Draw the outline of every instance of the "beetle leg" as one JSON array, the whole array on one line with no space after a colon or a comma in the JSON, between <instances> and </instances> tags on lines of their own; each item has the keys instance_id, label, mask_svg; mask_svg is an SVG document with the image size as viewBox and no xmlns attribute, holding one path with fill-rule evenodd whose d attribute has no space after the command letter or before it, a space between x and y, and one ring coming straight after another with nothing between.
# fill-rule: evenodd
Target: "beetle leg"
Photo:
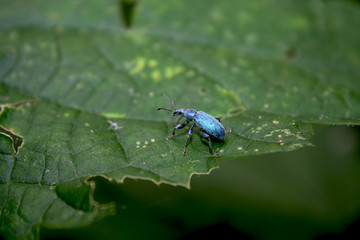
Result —
<instances>
[{"instance_id":1,"label":"beetle leg","mask_svg":"<svg viewBox=\"0 0 360 240\"><path fill-rule=\"evenodd\" d=\"M209 143L209 147L211 150L213 155L217 157L220 156L220 155L215 152L211 144L211 140L210 135L204 132L200 132L203 137L208 139Z\"/></svg>"},{"instance_id":2,"label":"beetle leg","mask_svg":"<svg viewBox=\"0 0 360 240\"><path fill-rule=\"evenodd\" d=\"M186 155L187 151L187 146L190 140L194 126L196 125L194 124L193 124L190 129L189 131L188 138L186 142L185 147L183 154Z\"/></svg>"},{"instance_id":3,"label":"beetle leg","mask_svg":"<svg viewBox=\"0 0 360 240\"><path fill-rule=\"evenodd\" d=\"M172 135L164 139L169 140L175 136L175 132L177 129L181 129L185 127L189 122L188 120L186 123L180 124L175 127L172 133Z\"/></svg>"},{"instance_id":4,"label":"beetle leg","mask_svg":"<svg viewBox=\"0 0 360 240\"><path fill-rule=\"evenodd\" d=\"M178 124L183 117L182 114L178 120L177 120L175 124Z\"/></svg>"},{"instance_id":5,"label":"beetle leg","mask_svg":"<svg viewBox=\"0 0 360 240\"><path fill-rule=\"evenodd\" d=\"M215 117L215 119L216 119L220 122L221 122L220 119L220 117Z\"/></svg>"}]
</instances>

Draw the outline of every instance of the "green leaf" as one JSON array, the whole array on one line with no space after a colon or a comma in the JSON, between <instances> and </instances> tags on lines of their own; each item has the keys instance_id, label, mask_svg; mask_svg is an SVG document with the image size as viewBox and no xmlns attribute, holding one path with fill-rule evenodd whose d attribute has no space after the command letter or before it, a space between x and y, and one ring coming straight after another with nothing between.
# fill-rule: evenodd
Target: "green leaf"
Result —
<instances>
[{"instance_id":1,"label":"green leaf","mask_svg":"<svg viewBox=\"0 0 360 240\"><path fill-rule=\"evenodd\" d=\"M155 110L168 104L159 94L165 91L179 107L200 109L214 116L222 116L224 127L232 130L224 143L214 143L214 148L223 157L235 157L279 151L287 151L311 145L312 133L311 123L338 124L360 124L359 71L360 67L358 22L359 8L349 1L288 1L280 5L275 1L235 2L151 1L139 2L131 31L126 31L119 22L117 1L70 1L52 2L39 0L35 1L1 1L0 6L0 103L2 107L0 123L4 132L13 134L23 139L24 143L15 156L9 134L0 135L1 217L1 231L9 238L27 238L36 235L40 224L50 227L76 226L86 224L114 211L112 206L98 204L92 200L93 185L89 179L99 175L120 182L127 177L190 187L190 177L194 174L208 173L217 166L217 162L197 133L193 135L186 157L182 154L187 135L185 130L169 142L164 140L171 132L173 127L168 114Z\"/></svg>"},{"instance_id":2,"label":"green leaf","mask_svg":"<svg viewBox=\"0 0 360 240\"><path fill-rule=\"evenodd\" d=\"M313 141L316 147L287 152L282 152L258 156L251 156L239 159L225 159L219 161L220 167L208 176L194 177L191 183L191 190L164 185L156 186L150 182L126 179L123 184L110 183L103 178L97 177L96 184L95 199L103 202L116 201L118 214L87 227L74 230L41 230L41 236L47 238L75 238L79 237L90 239L117 239L119 235L129 239L141 239L156 235L157 239L191 238L195 235L209 236L225 231L232 232L235 239L239 239L246 234L248 239L294 239L315 239L322 235L329 237L336 233L341 235L336 239L346 239L347 233L356 231L360 207L360 189L358 185L360 178L360 141L360 132L358 127L333 126L314 126L315 135Z\"/></svg>"}]
</instances>

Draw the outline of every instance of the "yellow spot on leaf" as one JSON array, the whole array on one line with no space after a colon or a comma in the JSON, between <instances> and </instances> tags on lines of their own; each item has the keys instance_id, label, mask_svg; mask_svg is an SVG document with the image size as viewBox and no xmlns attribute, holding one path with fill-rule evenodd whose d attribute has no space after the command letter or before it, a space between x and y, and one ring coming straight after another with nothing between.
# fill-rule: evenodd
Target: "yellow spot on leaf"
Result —
<instances>
[{"instance_id":1,"label":"yellow spot on leaf","mask_svg":"<svg viewBox=\"0 0 360 240\"><path fill-rule=\"evenodd\" d=\"M149 59L148 65L153 68L157 66L157 64L158 64L156 60L152 59L150 61Z\"/></svg>"},{"instance_id":2,"label":"yellow spot on leaf","mask_svg":"<svg viewBox=\"0 0 360 240\"><path fill-rule=\"evenodd\" d=\"M165 76L168 80L169 79L182 72L185 69L182 66L170 67L169 66L165 68Z\"/></svg>"},{"instance_id":3,"label":"yellow spot on leaf","mask_svg":"<svg viewBox=\"0 0 360 240\"><path fill-rule=\"evenodd\" d=\"M139 57L139 59L138 57L136 61L135 65L136 64L134 68L130 70L130 74L137 74L139 73L144 69L145 65L145 58Z\"/></svg>"},{"instance_id":4,"label":"yellow spot on leaf","mask_svg":"<svg viewBox=\"0 0 360 240\"><path fill-rule=\"evenodd\" d=\"M153 70L151 74L151 78L152 78L154 82L158 82L162 80L161 74L159 70L155 69L157 70Z\"/></svg>"},{"instance_id":5,"label":"yellow spot on leaf","mask_svg":"<svg viewBox=\"0 0 360 240\"><path fill-rule=\"evenodd\" d=\"M107 118L124 118L126 117L126 113L103 113L101 114Z\"/></svg>"}]
</instances>

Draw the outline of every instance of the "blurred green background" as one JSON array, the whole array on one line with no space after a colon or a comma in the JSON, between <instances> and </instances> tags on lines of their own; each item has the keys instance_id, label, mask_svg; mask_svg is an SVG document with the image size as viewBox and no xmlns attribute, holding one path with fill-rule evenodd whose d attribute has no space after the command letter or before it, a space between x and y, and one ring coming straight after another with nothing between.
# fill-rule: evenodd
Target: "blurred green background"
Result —
<instances>
[{"instance_id":1,"label":"blurred green background","mask_svg":"<svg viewBox=\"0 0 360 240\"><path fill-rule=\"evenodd\" d=\"M359 127L315 126L314 146L291 152L271 154L237 159L219 159L220 168L213 171L210 175L196 176L192 178L191 190L162 184L158 186L148 181L127 179L123 184L110 183L101 178L96 178L97 184L95 199L101 202L115 201L117 205L117 214L85 228L64 230L41 229L41 239L65 238L70 239L182 239L231 235L236 239L347 239L354 233L359 237L358 231L360 211L360 190L358 186L360 178L360 149L359 143L360 131Z\"/></svg>"}]
</instances>

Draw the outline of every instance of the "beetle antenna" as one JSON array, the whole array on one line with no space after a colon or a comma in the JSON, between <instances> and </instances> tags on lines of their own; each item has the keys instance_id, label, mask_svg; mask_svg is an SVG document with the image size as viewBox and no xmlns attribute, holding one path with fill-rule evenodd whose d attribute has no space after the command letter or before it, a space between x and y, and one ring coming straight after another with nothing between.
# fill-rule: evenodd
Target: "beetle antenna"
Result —
<instances>
[{"instance_id":1,"label":"beetle antenna","mask_svg":"<svg viewBox=\"0 0 360 240\"><path fill-rule=\"evenodd\" d=\"M167 99L170 103L174 109L175 111L176 109L176 108L172 100L163 93L160 94Z\"/></svg>"},{"instance_id":2,"label":"beetle antenna","mask_svg":"<svg viewBox=\"0 0 360 240\"><path fill-rule=\"evenodd\" d=\"M157 108L158 112L160 110L164 110L172 112L174 111L166 108Z\"/></svg>"}]
</instances>

